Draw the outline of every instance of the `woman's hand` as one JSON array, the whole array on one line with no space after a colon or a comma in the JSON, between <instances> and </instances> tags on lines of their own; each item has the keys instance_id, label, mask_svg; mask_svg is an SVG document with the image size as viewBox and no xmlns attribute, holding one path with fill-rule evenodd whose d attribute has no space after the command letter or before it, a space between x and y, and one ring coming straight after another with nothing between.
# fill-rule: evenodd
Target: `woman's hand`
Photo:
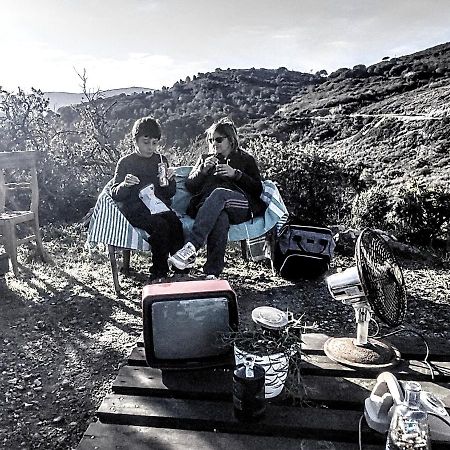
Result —
<instances>
[{"instance_id":1,"label":"woman's hand","mask_svg":"<svg viewBox=\"0 0 450 450\"><path fill-rule=\"evenodd\" d=\"M229 178L234 178L236 174L236 170L232 167L227 164L217 164L215 174L222 177Z\"/></svg>"},{"instance_id":2,"label":"woman's hand","mask_svg":"<svg viewBox=\"0 0 450 450\"><path fill-rule=\"evenodd\" d=\"M206 175L207 174L211 171L211 169L215 167L217 165L218 161L217 157L214 155L207 157L204 162L203 167L201 170L202 173Z\"/></svg>"},{"instance_id":3,"label":"woman's hand","mask_svg":"<svg viewBox=\"0 0 450 450\"><path fill-rule=\"evenodd\" d=\"M136 185L140 183L140 181L138 177L132 174L126 174L126 175L122 183L125 187L132 187L130 186Z\"/></svg>"}]
</instances>

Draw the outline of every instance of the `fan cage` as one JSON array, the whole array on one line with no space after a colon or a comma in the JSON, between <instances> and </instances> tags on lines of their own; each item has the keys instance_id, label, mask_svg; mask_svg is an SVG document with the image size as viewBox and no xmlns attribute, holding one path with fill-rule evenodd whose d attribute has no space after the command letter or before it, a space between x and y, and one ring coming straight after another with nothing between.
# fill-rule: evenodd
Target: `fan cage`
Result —
<instances>
[{"instance_id":1,"label":"fan cage","mask_svg":"<svg viewBox=\"0 0 450 450\"><path fill-rule=\"evenodd\" d=\"M400 325L403 321L406 310L406 292L403 275L399 264L390 248L382 237L372 229L365 228L359 236L355 251L355 257L357 264L360 279L368 302L378 317L386 324L393 327Z\"/></svg>"}]
</instances>

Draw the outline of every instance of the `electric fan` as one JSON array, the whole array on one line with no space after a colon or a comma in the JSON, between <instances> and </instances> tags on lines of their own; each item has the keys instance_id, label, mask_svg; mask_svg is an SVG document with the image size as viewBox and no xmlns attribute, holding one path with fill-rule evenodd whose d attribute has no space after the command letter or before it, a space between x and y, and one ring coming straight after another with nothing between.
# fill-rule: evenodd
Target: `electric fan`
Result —
<instances>
[{"instance_id":1,"label":"electric fan","mask_svg":"<svg viewBox=\"0 0 450 450\"><path fill-rule=\"evenodd\" d=\"M397 363L400 358L400 354L396 348L386 342L368 337L368 330L371 317L375 315L388 325L394 327L402 323L406 309L406 293L402 271L391 250L383 238L372 229L366 228L361 233L356 242L355 251L356 266L349 268L342 272L334 274L327 278L328 288L333 298L354 307L357 326L357 338L331 338L326 341L324 348L326 355L333 360L349 366L369 368L382 368L389 367Z\"/></svg>"}]
</instances>

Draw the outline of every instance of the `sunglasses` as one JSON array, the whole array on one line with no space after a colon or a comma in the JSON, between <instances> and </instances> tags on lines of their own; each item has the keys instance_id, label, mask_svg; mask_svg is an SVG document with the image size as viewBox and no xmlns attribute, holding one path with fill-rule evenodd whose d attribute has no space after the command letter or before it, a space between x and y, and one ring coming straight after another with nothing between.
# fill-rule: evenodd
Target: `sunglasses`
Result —
<instances>
[{"instance_id":1,"label":"sunglasses","mask_svg":"<svg viewBox=\"0 0 450 450\"><path fill-rule=\"evenodd\" d=\"M215 142L219 144L223 142L223 141L228 138L225 136L217 136L219 137L212 138L208 138L208 142L211 144Z\"/></svg>"}]
</instances>

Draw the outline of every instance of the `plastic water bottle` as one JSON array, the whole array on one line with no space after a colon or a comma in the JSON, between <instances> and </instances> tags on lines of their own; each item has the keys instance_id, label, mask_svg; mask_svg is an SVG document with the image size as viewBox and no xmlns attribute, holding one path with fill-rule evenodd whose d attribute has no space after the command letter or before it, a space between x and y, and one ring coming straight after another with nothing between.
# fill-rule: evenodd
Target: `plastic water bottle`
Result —
<instances>
[{"instance_id":1,"label":"plastic water bottle","mask_svg":"<svg viewBox=\"0 0 450 450\"><path fill-rule=\"evenodd\" d=\"M244 364L239 364L234 371L233 378L233 401L235 417L239 420L247 422L256 421L263 417L265 412L265 371L263 367L254 363L255 357L251 355L246 356Z\"/></svg>"},{"instance_id":2,"label":"plastic water bottle","mask_svg":"<svg viewBox=\"0 0 450 450\"><path fill-rule=\"evenodd\" d=\"M414 449L427 450L431 450L431 441L430 437L427 412L421 409L420 400L421 385L418 382L406 382L405 393L405 398L403 403L395 407L388 434L386 448L388 450L410 450Z\"/></svg>"}]
</instances>

